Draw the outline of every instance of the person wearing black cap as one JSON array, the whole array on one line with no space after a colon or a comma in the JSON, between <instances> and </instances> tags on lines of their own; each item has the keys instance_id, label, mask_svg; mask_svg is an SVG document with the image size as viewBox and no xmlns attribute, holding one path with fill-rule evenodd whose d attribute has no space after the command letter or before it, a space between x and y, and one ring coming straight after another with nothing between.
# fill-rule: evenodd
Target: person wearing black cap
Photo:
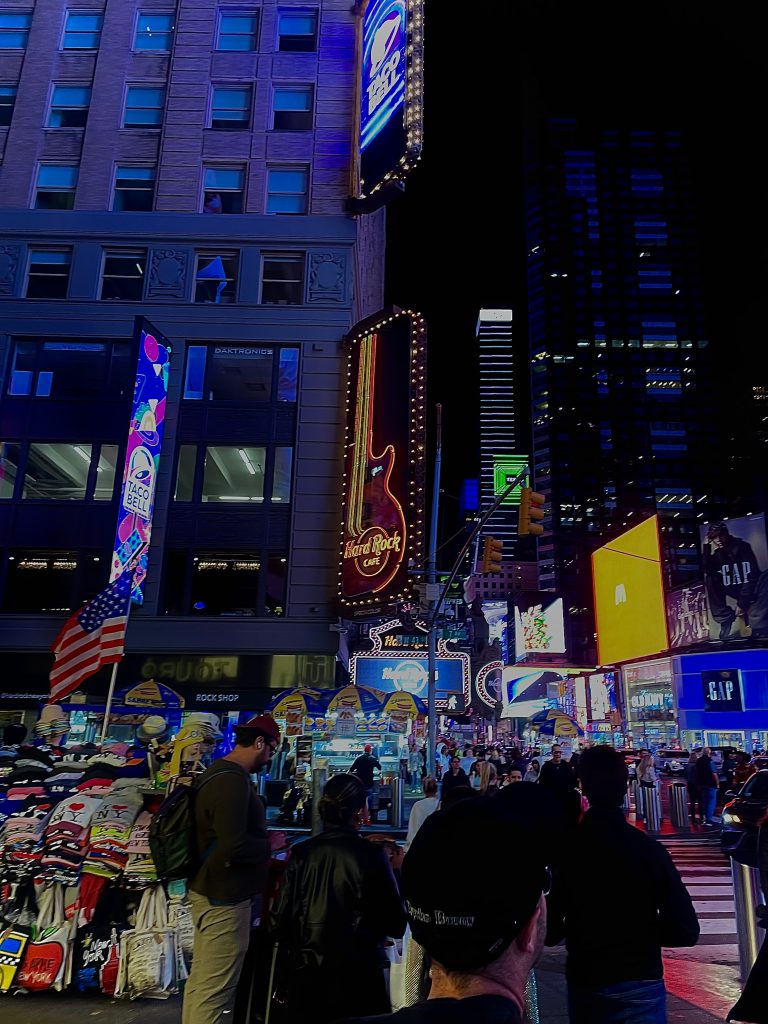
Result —
<instances>
[{"instance_id":1,"label":"person wearing black cap","mask_svg":"<svg viewBox=\"0 0 768 1024\"><path fill-rule=\"evenodd\" d=\"M318 807L324 828L322 834L294 845L285 878L269 920L269 931L278 944L278 1002L283 1005L286 1021L321 1024L352 1013L379 1013L390 1008L383 971L387 937L399 938L405 931L406 918L393 869L399 868L403 851L389 843L389 855L377 844L364 840L358 832L366 814L366 792L360 780L349 774L338 774L329 779Z\"/></svg>"},{"instance_id":2,"label":"person wearing black cap","mask_svg":"<svg viewBox=\"0 0 768 1024\"><path fill-rule=\"evenodd\" d=\"M286 845L281 832L267 833L264 807L249 776L270 761L280 741L280 732L273 718L262 714L235 728L236 744L231 753L216 761L201 777L194 806L197 846L202 853L202 865L188 885L194 928L194 949L192 970L184 992L183 1024L217 1024L232 1011L239 979L249 942L255 901L259 900L264 887L271 851Z\"/></svg>"},{"instance_id":3,"label":"person wearing black cap","mask_svg":"<svg viewBox=\"0 0 768 1024\"><path fill-rule=\"evenodd\" d=\"M554 943L565 937L568 955L566 969L571 1024L613 1024L630 1021L645 1024L666 1024L666 1004L661 947L694 946L699 936L699 925L691 899L667 851L655 840L626 822L622 808L627 782L627 768L621 755L611 747L601 745L584 751L581 760L581 782L591 806L571 835L568 853L550 899L550 929L546 942ZM623 927L594 914L594 892L618 894L630 887L632 914L631 927Z\"/></svg>"},{"instance_id":4,"label":"person wearing black cap","mask_svg":"<svg viewBox=\"0 0 768 1024\"><path fill-rule=\"evenodd\" d=\"M428 817L415 837L403 862L402 890L413 937L431 957L431 990L427 1000L389 1015L348 1020L347 1024L382 1023L406 1024L522 1024L526 981L543 948L547 915L545 896L549 888L549 872L539 845L528 842L528 829L503 810L500 799L466 800ZM515 870L507 875L502 886L481 885L471 873L457 870L458 860L444 856L455 844L456 835L482 835L489 847L516 850Z\"/></svg>"}]
</instances>

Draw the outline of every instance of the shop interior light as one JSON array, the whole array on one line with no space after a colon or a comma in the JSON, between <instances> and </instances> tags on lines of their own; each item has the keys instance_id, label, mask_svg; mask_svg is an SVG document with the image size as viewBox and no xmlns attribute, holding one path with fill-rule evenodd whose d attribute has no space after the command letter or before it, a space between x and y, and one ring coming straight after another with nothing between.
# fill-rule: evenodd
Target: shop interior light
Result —
<instances>
[{"instance_id":1,"label":"shop interior light","mask_svg":"<svg viewBox=\"0 0 768 1024\"><path fill-rule=\"evenodd\" d=\"M248 471L250 475L256 475L256 470L253 465L249 457L244 449L240 448L238 452Z\"/></svg>"},{"instance_id":2,"label":"shop interior light","mask_svg":"<svg viewBox=\"0 0 768 1024\"><path fill-rule=\"evenodd\" d=\"M73 449L84 461L90 464L91 459L89 454L85 450L84 448L78 445L74 445Z\"/></svg>"}]
</instances>

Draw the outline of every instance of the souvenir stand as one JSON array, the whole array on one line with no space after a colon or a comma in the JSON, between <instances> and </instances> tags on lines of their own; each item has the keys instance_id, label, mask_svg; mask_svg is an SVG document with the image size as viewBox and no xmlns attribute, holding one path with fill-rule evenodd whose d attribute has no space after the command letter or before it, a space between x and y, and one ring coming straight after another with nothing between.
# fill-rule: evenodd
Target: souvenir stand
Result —
<instances>
[{"instance_id":1,"label":"souvenir stand","mask_svg":"<svg viewBox=\"0 0 768 1024\"><path fill-rule=\"evenodd\" d=\"M81 712L83 705L45 705L35 728L35 743L0 749L0 995L65 989L98 990L109 996L165 998L178 991L188 972L192 948L192 926L184 883L169 883L167 888L158 881L149 846L149 826L170 785L192 780L209 762L222 735L216 715L192 712L172 739L169 720L179 718L179 706L121 704L125 691L114 708L119 718L128 708L139 720L131 723L132 742L66 742L72 726L71 708Z\"/></svg>"}]
</instances>

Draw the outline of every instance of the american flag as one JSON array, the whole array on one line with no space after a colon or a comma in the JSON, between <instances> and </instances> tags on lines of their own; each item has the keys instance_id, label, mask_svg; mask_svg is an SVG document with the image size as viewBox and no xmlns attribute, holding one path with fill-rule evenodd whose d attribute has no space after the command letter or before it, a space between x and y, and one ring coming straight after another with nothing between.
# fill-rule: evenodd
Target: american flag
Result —
<instances>
[{"instance_id":1,"label":"american flag","mask_svg":"<svg viewBox=\"0 0 768 1024\"><path fill-rule=\"evenodd\" d=\"M133 581L133 572L124 572L119 578L100 592L81 609L67 620L52 647L55 659L50 675L51 692L49 702L54 703L75 690L84 679L98 671L103 665L119 662L123 655L130 598Z\"/></svg>"}]
</instances>

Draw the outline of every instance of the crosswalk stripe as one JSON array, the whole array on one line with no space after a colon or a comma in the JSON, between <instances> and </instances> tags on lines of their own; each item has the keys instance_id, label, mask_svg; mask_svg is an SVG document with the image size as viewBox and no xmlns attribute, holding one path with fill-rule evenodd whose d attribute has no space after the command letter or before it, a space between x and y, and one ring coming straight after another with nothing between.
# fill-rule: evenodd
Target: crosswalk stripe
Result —
<instances>
[{"instance_id":1,"label":"crosswalk stripe","mask_svg":"<svg viewBox=\"0 0 768 1024\"><path fill-rule=\"evenodd\" d=\"M720 850L718 837L708 835L692 836L670 838L658 837L672 858L691 897L699 920L701 933L696 947L665 951L665 958L673 960L691 960L703 962L738 963L739 959L736 937L735 909L732 876L728 860Z\"/></svg>"}]
</instances>

